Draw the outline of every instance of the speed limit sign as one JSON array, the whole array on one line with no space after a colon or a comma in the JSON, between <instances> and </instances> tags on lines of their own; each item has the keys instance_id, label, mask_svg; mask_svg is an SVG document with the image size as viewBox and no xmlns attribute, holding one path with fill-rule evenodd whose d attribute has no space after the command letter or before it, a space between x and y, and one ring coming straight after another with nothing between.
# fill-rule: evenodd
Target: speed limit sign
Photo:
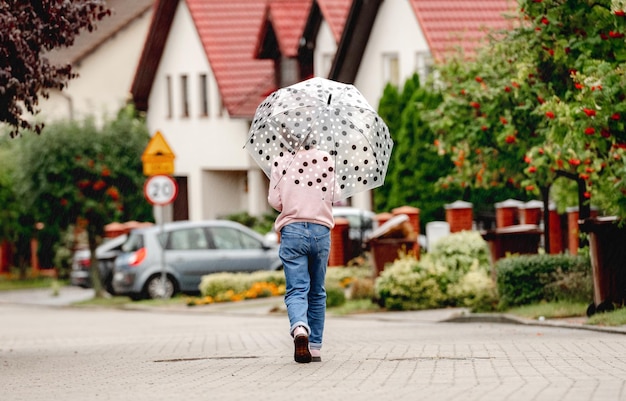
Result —
<instances>
[{"instance_id":1,"label":"speed limit sign","mask_svg":"<svg viewBox=\"0 0 626 401\"><path fill-rule=\"evenodd\" d=\"M144 193L147 200L154 205L166 205L172 203L176 198L178 191L178 187L176 182L172 177L165 175L154 175L147 180L144 186Z\"/></svg>"}]
</instances>

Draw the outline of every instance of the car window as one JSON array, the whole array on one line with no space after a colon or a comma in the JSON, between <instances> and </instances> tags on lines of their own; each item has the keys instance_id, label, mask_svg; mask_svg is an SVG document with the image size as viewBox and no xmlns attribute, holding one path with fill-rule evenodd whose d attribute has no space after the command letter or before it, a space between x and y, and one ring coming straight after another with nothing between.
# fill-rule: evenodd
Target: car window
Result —
<instances>
[{"instance_id":1,"label":"car window","mask_svg":"<svg viewBox=\"0 0 626 401\"><path fill-rule=\"evenodd\" d=\"M205 234L203 228L199 227L193 227L195 228L183 229L170 232L167 249L176 250L187 250L208 249L208 244L207 239Z\"/></svg>"},{"instance_id":2,"label":"car window","mask_svg":"<svg viewBox=\"0 0 626 401\"><path fill-rule=\"evenodd\" d=\"M144 247L143 235L136 233L131 233L127 240L126 241L122 246L122 250L125 252L134 252Z\"/></svg>"},{"instance_id":3,"label":"car window","mask_svg":"<svg viewBox=\"0 0 626 401\"><path fill-rule=\"evenodd\" d=\"M239 230L228 227L213 227L209 229L214 245L216 249L259 249L263 247L262 242L251 236Z\"/></svg>"}]
</instances>

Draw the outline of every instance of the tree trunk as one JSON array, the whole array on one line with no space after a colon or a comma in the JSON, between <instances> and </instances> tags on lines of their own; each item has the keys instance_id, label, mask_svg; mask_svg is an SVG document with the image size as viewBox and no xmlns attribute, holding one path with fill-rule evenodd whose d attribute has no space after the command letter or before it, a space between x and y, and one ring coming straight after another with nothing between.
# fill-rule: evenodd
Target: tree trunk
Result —
<instances>
[{"instance_id":1,"label":"tree trunk","mask_svg":"<svg viewBox=\"0 0 626 401\"><path fill-rule=\"evenodd\" d=\"M90 249L90 273L92 285L94 289L95 293L95 298L104 298L104 293L101 276L100 275L99 264L96 253L97 243L97 236L93 229L88 226L87 228L89 249Z\"/></svg>"}]
</instances>

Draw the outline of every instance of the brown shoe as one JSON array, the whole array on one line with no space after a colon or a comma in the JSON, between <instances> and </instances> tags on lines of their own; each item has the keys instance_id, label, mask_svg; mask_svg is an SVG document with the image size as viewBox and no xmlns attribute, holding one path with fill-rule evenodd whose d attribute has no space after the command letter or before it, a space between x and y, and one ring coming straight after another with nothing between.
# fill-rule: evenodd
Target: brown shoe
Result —
<instances>
[{"instance_id":1,"label":"brown shoe","mask_svg":"<svg viewBox=\"0 0 626 401\"><path fill-rule=\"evenodd\" d=\"M309 344L308 335L304 334L299 334L294 337L294 348L295 346L294 357L295 361L299 363L307 363L311 362L311 354L309 350Z\"/></svg>"}]
</instances>

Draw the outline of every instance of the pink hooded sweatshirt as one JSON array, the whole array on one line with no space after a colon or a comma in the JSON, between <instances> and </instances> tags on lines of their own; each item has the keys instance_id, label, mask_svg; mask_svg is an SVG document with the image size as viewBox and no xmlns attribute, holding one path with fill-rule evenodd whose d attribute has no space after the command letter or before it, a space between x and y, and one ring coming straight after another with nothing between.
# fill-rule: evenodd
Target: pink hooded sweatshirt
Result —
<instances>
[{"instance_id":1,"label":"pink hooded sweatshirt","mask_svg":"<svg viewBox=\"0 0 626 401\"><path fill-rule=\"evenodd\" d=\"M280 213L275 222L275 229L278 233L284 225L296 222L310 222L326 226L332 229L334 225L334 219L332 213L332 199L337 190L335 179L333 159L325 152L314 148L306 150L299 150L295 156L289 153L284 156L276 158L271 173L268 198L269 204Z\"/></svg>"}]
</instances>

